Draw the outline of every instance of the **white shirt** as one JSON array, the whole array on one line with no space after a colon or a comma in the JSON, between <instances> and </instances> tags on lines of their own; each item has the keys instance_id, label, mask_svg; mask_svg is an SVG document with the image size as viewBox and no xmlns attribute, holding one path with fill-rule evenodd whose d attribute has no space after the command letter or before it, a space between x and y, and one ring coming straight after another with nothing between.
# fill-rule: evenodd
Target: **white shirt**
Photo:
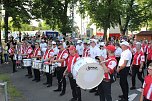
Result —
<instances>
[{"instance_id":1,"label":"white shirt","mask_svg":"<svg viewBox=\"0 0 152 101\"><path fill-rule=\"evenodd\" d=\"M66 48L67 47L65 42L63 42L63 47Z\"/></svg>"},{"instance_id":2,"label":"white shirt","mask_svg":"<svg viewBox=\"0 0 152 101\"><path fill-rule=\"evenodd\" d=\"M89 53L90 57L95 59L96 56L100 56L100 50L96 45L94 48L91 46L90 45L90 49Z\"/></svg>"},{"instance_id":3,"label":"white shirt","mask_svg":"<svg viewBox=\"0 0 152 101\"><path fill-rule=\"evenodd\" d=\"M76 51L77 50L79 55L82 55L83 53L83 46L81 45L77 45L76 47Z\"/></svg>"},{"instance_id":4,"label":"white shirt","mask_svg":"<svg viewBox=\"0 0 152 101\"><path fill-rule=\"evenodd\" d=\"M118 47L115 52L115 56L118 57L120 57L122 52L122 49L119 47Z\"/></svg>"},{"instance_id":5,"label":"white shirt","mask_svg":"<svg viewBox=\"0 0 152 101\"><path fill-rule=\"evenodd\" d=\"M54 49L53 47L54 53L54 55L57 55L59 51L57 47L57 45Z\"/></svg>"},{"instance_id":6,"label":"white shirt","mask_svg":"<svg viewBox=\"0 0 152 101\"><path fill-rule=\"evenodd\" d=\"M125 60L128 60L126 67L129 67L131 63L132 55L131 51L128 49L124 51L121 53L121 56L119 62L119 66L122 66L123 65Z\"/></svg>"},{"instance_id":7,"label":"white shirt","mask_svg":"<svg viewBox=\"0 0 152 101\"><path fill-rule=\"evenodd\" d=\"M47 48L47 44L45 43L40 43L40 46L41 50L43 53L44 54Z\"/></svg>"},{"instance_id":8,"label":"white shirt","mask_svg":"<svg viewBox=\"0 0 152 101\"><path fill-rule=\"evenodd\" d=\"M107 57L107 50L105 49L101 49L100 52L100 56L104 57L105 60Z\"/></svg>"}]
</instances>

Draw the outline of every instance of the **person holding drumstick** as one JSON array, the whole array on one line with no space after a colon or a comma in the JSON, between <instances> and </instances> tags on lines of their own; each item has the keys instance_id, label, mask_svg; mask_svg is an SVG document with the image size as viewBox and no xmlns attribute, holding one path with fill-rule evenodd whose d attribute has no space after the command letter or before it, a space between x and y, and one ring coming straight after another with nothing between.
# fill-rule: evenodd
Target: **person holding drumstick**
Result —
<instances>
[{"instance_id":1,"label":"person holding drumstick","mask_svg":"<svg viewBox=\"0 0 152 101\"><path fill-rule=\"evenodd\" d=\"M76 50L75 46L71 45L68 49L69 49L70 57L69 55L67 67L63 74L64 77L68 71L68 75L69 79L72 92L72 94L73 98L68 101L81 101L81 90L79 86L78 88L78 84L77 86L76 81L73 77L72 73L71 73L73 65L75 64L78 59L80 59L80 57L78 53L77 54Z\"/></svg>"},{"instance_id":2,"label":"person holding drumstick","mask_svg":"<svg viewBox=\"0 0 152 101\"><path fill-rule=\"evenodd\" d=\"M98 87L98 92L100 97L100 101L105 101L106 98L106 101L112 101L111 92L111 81L110 74L113 74L115 69L117 65L117 61L114 53L116 49L116 47L112 45L109 45L105 48L107 49L107 53L109 53L107 55L108 59L107 57L106 62L102 62L104 61L104 58L103 57L99 57L100 63L100 64L103 68L104 72L104 78L103 80Z\"/></svg>"},{"instance_id":3,"label":"person holding drumstick","mask_svg":"<svg viewBox=\"0 0 152 101\"><path fill-rule=\"evenodd\" d=\"M52 45L50 44L48 44L47 48L42 58L42 62L45 64L52 64L50 63L51 61L49 60L53 59L54 54L54 50L52 49ZM49 85L46 87L51 87L52 85L52 73L44 73L46 74L47 82L42 84L47 85Z\"/></svg>"},{"instance_id":4,"label":"person holding drumstick","mask_svg":"<svg viewBox=\"0 0 152 101\"><path fill-rule=\"evenodd\" d=\"M41 51L40 46L38 42L35 43L35 48L33 53L33 57L31 58L36 58L36 60L40 60L41 56ZM34 75L34 79L31 81L34 81L39 82L40 80L40 73L39 69L33 69Z\"/></svg>"},{"instance_id":5,"label":"person holding drumstick","mask_svg":"<svg viewBox=\"0 0 152 101\"><path fill-rule=\"evenodd\" d=\"M53 91L58 92L62 91L60 95L61 96L63 96L65 94L66 86L66 80L64 76L63 78L63 74L67 66L67 60L69 55L68 52L64 47L62 43L58 44L59 53L57 55L56 60L53 60L52 62L61 64L56 68L56 69L58 84L58 88L55 90ZM63 89L62 87L63 84Z\"/></svg>"}]
</instances>

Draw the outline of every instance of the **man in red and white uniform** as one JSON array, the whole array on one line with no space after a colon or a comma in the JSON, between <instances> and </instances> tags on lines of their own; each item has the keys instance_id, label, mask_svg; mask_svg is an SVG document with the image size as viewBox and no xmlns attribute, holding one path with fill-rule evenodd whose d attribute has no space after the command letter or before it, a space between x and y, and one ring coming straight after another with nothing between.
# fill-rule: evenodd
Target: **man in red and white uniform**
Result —
<instances>
[{"instance_id":1,"label":"man in red and white uniform","mask_svg":"<svg viewBox=\"0 0 152 101\"><path fill-rule=\"evenodd\" d=\"M40 46L38 42L35 43L35 48L33 53L33 57L31 58L36 58L36 60L40 60L41 56L41 51ZM33 69L34 75L34 79L31 81L34 81L39 82L40 80L40 73L39 69Z\"/></svg>"},{"instance_id":2,"label":"man in red and white uniform","mask_svg":"<svg viewBox=\"0 0 152 101\"><path fill-rule=\"evenodd\" d=\"M24 55L22 56L26 56L27 59L31 59L33 54L33 50L31 46L31 42L28 42L27 45L28 46L26 51ZM28 67L27 68L28 74L25 76L28 76L28 78L32 78L33 77L32 74L32 67L30 66Z\"/></svg>"},{"instance_id":3,"label":"man in red and white uniform","mask_svg":"<svg viewBox=\"0 0 152 101\"><path fill-rule=\"evenodd\" d=\"M150 43L147 49L147 68L152 61L152 41L150 41Z\"/></svg>"},{"instance_id":4,"label":"man in red and white uniform","mask_svg":"<svg viewBox=\"0 0 152 101\"><path fill-rule=\"evenodd\" d=\"M48 64L50 66L51 63L50 63L53 58L54 54L54 50L52 49L52 45L50 44L48 44L47 48L42 58L42 62L45 64ZM47 85L47 87L51 87L52 85L52 73L45 73L46 75L47 80L46 83L42 83L45 85Z\"/></svg>"},{"instance_id":5,"label":"man in red and white uniform","mask_svg":"<svg viewBox=\"0 0 152 101\"><path fill-rule=\"evenodd\" d=\"M145 77L143 86L143 90L141 96L140 101L152 101L152 63L150 63L148 69L148 75Z\"/></svg>"},{"instance_id":6,"label":"man in red and white uniform","mask_svg":"<svg viewBox=\"0 0 152 101\"><path fill-rule=\"evenodd\" d=\"M106 99L108 101L112 101L111 92L111 81L110 74L113 74L115 69L116 69L117 61L114 53L116 49L116 47L112 45L109 45L105 48L107 49L108 57L106 60L108 61L106 63L101 61L104 61L104 58L103 57L99 57L101 63L100 63L103 68L105 73L104 74L104 78L103 80L98 87L98 91L100 96L100 101L104 101Z\"/></svg>"},{"instance_id":7,"label":"man in red and white uniform","mask_svg":"<svg viewBox=\"0 0 152 101\"><path fill-rule=\"evenodd\" d=\"M135 83L136 73L138 77L138 78L141 82L143 85L144 79L142 77L142 73L143 67L145 60L144 52L141 51L141 44L142 43L138 42L136 44L136 50L137 50L134 55L132 65L132 69L131 67L132 71L132 88L131 86L130 90L136 89Z\"/></svg>"},{"instance_id":8,"label":"man in red and white uniform","mask_svg":"<svg viewBox=\"0 0 152 101\"><path fill-rule=\"evenodd\" d=\"M59 64L57 68L56 69L57 76L58 82L58 87L55 91L54 89L55 92L60 91L62 91L60 95L61 96L63 96L65 94L66 88L66 80L64 76L63 78L63 74L66 68L67 68L67 64L68 56L69 56L68 52L64 47L62 43L58 44L59 53L57 55L56 60L55 60L51 62L58 63ZM61 81L62 79L62 83ZM63 84L63 88L62 86Z\"/></svg>"},{"instance_id":9,"label":"man in red and white uniform","mask_svg":"<svg viewBox=\"0 0 152 101\"><path fill-rule=\"evenodd\" d=\"M88 43L86 42L85 41L83 45L84 49L83 47L83 53L82 57L88 57L89 56L89 52Z\"/></svg>"},{"instance_id":10,"label":"man in red and white uniform","mask_svg":"<svg viewBox=\"0 0 152 101\"><path fill-rule=\"evenodd\" d=\"M69 79L72 92L72 94L73 98L69 101L81 101L81 91L80 87L77 86L76 81L73 77L72 73L71 73L73 66L76 62L79 58L80 60L80 57L78 53L76 51L75 45L74 47L73 45L69 47L69 52L70 54L68 60L68 64L66 69L63 75L65 76L67 71L68 73L68 75Z\"/></svg>"},{"instance_id":11,"label":"man in red and white uniform","mask_svg":"<svg viewBox=\"0 0 152 101\"><path fill-rule=\"evenodd\" d=\"M8 52L9 50L9 55L12 61L13 65L13 73L17 72L16 69L16 60L13 59L15 52L15 46L12 44L11 44L9 49Z\"/></svg>"}]
</instances>

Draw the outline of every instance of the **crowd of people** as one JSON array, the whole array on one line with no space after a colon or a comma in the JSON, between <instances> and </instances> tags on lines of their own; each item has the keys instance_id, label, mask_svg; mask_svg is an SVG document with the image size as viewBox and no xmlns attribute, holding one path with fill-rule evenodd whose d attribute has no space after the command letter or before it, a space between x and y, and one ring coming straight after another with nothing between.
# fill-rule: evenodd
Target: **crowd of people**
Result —
<instances>
[{"instance_id":1,"label":"crowd of people","mask_svg":"<svg viewBox=\"0 0 152 101\"><path fill-rule=\"evenodd\" d=\"M75 63L82 57L90 57L94 59L97 59L104 71L104 78L100 84L96 87L90 90L90 93L94 93L100 96L100 101L112 101L111 92L111 87L112 81L111 75L115 73L120 80L120 86L123 94L119 96L120 100L118 101L128 101L129 85L128 86L127 76L129 75L133 76L131 81L132 83L130 90L136 89L136 74L141 82L141 87L143 90L140 101L152 101L152 41L143 40L141 41L134 40L129 42L125 39L121 39L120 42L116 42L112 41L107 42L99 41L98 39L92 38L88 40L84 40L78 39L76 45L69 37L68 39L64 38L60 39L61 40L55 39L47 39L47 37L33 36L35 37L26 37L21 41L19 42L12 40L4 45L3 51L5 58L5 63L8 64L8 57L10 57L12 61L13 65L13 73L17 72L17 68L26 68L22 65L23 63L23 59L32 59L41 60L42 64L46 64L50 65L54 63L58 63L58 65L54 72L50 73L45 73L46 77L46 82L43 84L48 86L46 87L51 87L53 82L52 78L55 76L58 82L57 89L54 90L54 92L61 92L59 96L63 96L66 92L66 80L65 76L68 76L72 92L72 97L69 101L82 101L81 96L81 88L77 84L75 79L72 74L72 68ZM35 69L31 66L27 66L27 73L25 76L29 78L33 78L32 82L33 81L39 82L41 79L41 75L43 72L39 69ZM1 54L2 56L2 52L0 50ZM16 59L13 58L16 57ZM105 61L107 62L102 62Z\"/></svg>"}]
</instances>

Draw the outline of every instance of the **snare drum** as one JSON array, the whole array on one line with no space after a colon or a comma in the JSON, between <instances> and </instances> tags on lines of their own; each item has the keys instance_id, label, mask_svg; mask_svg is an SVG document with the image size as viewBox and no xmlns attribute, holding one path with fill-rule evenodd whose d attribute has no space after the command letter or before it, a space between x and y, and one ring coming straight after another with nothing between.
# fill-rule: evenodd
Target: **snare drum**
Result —
<instances>
[{"instance_id":1,"label":"snare drum","mask_svg":"<svg viewBox=\"0 0 152 101\"><path fill-rule=\"evenodd\" d=\"M26 67L32 66L32 62L31 59L23 59L23 66Z\"/></svg>"},{"instance_id":2,"label":"snare drum","mask_svg":"<svg viewBox=\"0 0 152 101\"><path fill-rule=\"evenodd\" d=\"M13 60L22 60L22 55L14 54Z\"/></svg>"},{"instance_id":3,"label":"snare drum","mask_svg":"<svg viewBox=\"0 0 152 101\"><path fill-rule=\"evenodd\" d=\"M35 64L36 58L32 58L32 68L35 68Z\"/></svg>"},{"instance_id":4,"label":"snare drum","mask_svg":"<svg viewBox=\"0 0 152 101\"><path fill-rule=\"evenodd\" d=\"M41 68L42 66L42 61L38 60L35 60L34 64L35 62L35 69L43 69Z\"/></svg>"},{"instance_id":5,"label":"snare drum","mask_svg":"<svg viewBox=\"0 0 152 101\"><path fill-rule=\"evenodd\" d=\"M72 70L73 78L76 79L76 82L78 85L79 86L83 89L90 89L94 88L100 84L102 82L104 74L104 70L103 69L95 59L88 57L82 57L84 58L80 58L73 66Z\"/></svg>"}]
</instances>

